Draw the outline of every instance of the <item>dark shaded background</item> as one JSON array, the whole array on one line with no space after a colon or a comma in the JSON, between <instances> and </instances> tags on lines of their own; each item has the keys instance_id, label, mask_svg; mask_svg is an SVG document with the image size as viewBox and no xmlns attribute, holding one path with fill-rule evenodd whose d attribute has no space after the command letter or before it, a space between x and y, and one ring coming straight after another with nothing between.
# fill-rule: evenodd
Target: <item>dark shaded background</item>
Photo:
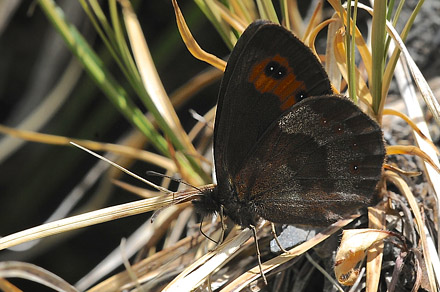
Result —
<instances>
[{"instance_id":1,"label":"dark shaded background","mask_svg":"<svg viewBox=\"0 0 440 292\"><path fill-rule=\"evenodd\" d=\"M29 1L22 1L11 14L0 36L0 123L15 127L42 101L59 80L72 56L38 5L32 8ZM97 161L88 154L75 148L31 143L27 143L0 165L0 235L4 236L43 223ZM52 237L29 251L20 253L7 251L0 251L0 260L18 260L34 263L53 272L73 284L95 266L112 250L119 245L122 237L128 237L137 227L148 219L149 215L145 214L115 221ZM38 132L104 142L112 142L132 128L84 72L70 96L55 116ZM141 1L137 4L138 16L163 83L168 93L171 93L195 75L210 66L193 58L184 46L177 29L171 0ZM217 34L193 1L181 1L181 6L192 32L204 49L219 56L226 56L229 51ZM109 56L77 1L57 1L70 21L83 33L120 82L126 86L125 80ZM190 130L195 123L187 111L190 107L203 114L215 104L218 84L214 84L196 95L192 101L178 111L186 130ZM101 207L132 201L140 198L115 187L110 197L104 198ZM156 169L145 163L137 163L129 168L144 177L146 171ZM122 178L126 182L144 186L134 179ZM78 207L87 203L91 199L87 194ZM93 195L94 187L87 193ZM129 92L134 99L133 92Z\"/></svg>"},{"instance_id":2,"label":"dark shaded background","mask_svg":"<svg viewBox=\"0 0 440 292\"><path fill-rule=\"evenodd\" d=\"M57 82L72 57L63 42L38 6L31 8L31 1L21 1L0 29L0 123L14 127L24 119L46 96ZM95 158L75 148L31 143L27 143L6 160L0 163L0 235L4 236L43 223L56 208L96 162ZM55 273L72 284L88 272L119 244L122 237L128 237L137 227L148 219L148 213L107 223L51 237L30 251L22 252L0 251L0 261L17 260L34 263ZM83 74L66 102L50 122L42 128L39 132L104 142L112 142L132 128L95 86L87 74ZM180 39L175 22L171 0L140 1L136 10L152 54L167 92L171 93L192 77L209 66L191 56ZM440 60L437 56L440 43L440 1L427 1L408 40L416 61L424 71L428 79L437 76ZM204 50L225 58L229 51L211 25L192 1L179 1L191 31ZM74 23L85 36L123 84L123 78L94 32L88 19L77 2L63 0L56 3L62 6L67 18ZM215 105L218 86L218 82L198 94L178 112L187 131L196 123L187 112L191 108L202 114ZM132 201L139 197L114 187L110 197L106 198L101 207ZM154 168L145 163L137 163L129 168L141 175ZM128 182L142 186L139 182L129 178L122 178ZM90 197L86 196L81 202L80 206L87 203ZM42 287L27 283L33 290ZM409 1L409 12L414 2ZM88 192L93 195L94 187ZM21 280L12 282L22 284Z\"/></svg>"}]
</instances>

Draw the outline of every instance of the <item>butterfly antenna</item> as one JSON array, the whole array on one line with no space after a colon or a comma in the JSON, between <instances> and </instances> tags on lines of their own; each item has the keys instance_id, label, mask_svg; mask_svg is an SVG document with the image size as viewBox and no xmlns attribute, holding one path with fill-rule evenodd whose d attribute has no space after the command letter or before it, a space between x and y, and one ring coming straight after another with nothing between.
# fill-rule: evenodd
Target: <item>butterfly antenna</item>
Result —
<instances>
[{"instance_id":1,"label":"butterfly antenna","mask_svg":"<svg viewBox=\"0 0 440 292\"><path fill-rule=\"evenodd\" d=\"M100 155L95 152L88 149L78 144L71 141L70 140L70 144L85 151L94 156L106 162L120 170L133 177L156 189L163 192L168 194L173 192L169 190L153 183L139 176L125 168L106 158Z\"/></svg>"},{"instance_id":2,"label":"butterfly antenna","mask_svg":"<svg viewBox=\"0 0 440 292\"><path fill-rule=\"evenodd\" d=\"M257 238L257 234L255 226L251 225L249 226L252 231L253 231L254 239L258 261L260 272L261 275L264 281L265 285L267 285L267 280L265 276L262 268L261 259L261 255L259 249L258 241Z\"/></svg>"},{"instance_id":3,"label":"butterfly antenna","mask_svg":"<svg viewBox=\"0 0 440 292\"><path fill-rule=\"evenodd\" d=\"M196 190L200 192L202 192L202 190L186 182L181 179L176 178L160 173L153 171L147 171L146 174L148 175L164 177L179 183L181 183L185 185L195 189Z\"/></svg>"}]
</instances>

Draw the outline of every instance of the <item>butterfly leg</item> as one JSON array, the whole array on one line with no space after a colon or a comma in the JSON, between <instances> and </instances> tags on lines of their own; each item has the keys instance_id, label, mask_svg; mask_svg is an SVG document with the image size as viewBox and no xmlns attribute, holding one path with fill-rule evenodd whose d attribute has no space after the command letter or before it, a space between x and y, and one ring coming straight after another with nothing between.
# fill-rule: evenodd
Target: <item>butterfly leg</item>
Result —
<instances>
[{"instance_id":1,"label":"butterfly leg","mask_svg":"<svg viewBox=\"0 0 440 292\"><path fill-rule=\"evenodd\" d=\"M219 243L220 242L216 241L210 237L206 234L205 234L203 230L202 230L203 218L199 226L200 233L205 237L211 241L218 245Z\"/></svg>"},{"instance_id":2,"label":"butterfly leg","mask_svg":"<svg viewBox=\"0 0 440 292\"><path fill-rule=\"evenodd\" d=\"M257 234L255 226L251 225L249 227L253 232L255 245L256 247L256 252L259 266L260 272L261 275L263 279L265 284L267 285L267 280L263 272L261 261L261 255L259 249L257 237Z\"/></svg>"},{"instance_id":3,"label":"butterfly leg","mask_svg":"<svg viewBox=\"0 0 440 292\"><path fill-rule=\"evenodd\" d=\"M282 246L278 238L275 230L275 226L274 223L271 222L271 231L274 238L278 246L283 253L287 253L288 251L282 247Z\"/></svg>"},{"instance_id":4,"label":"butterfly leg","mask_svg":"<svg viewBox=\"0 0 440 292\"><path fill-rule=\"evenodd\" d=\"M225 220L224 215L224 209L223 205L221 205L219 214L220 216L221 228L222 230L219 241L218 240L217 246L221 244L223 241L226 228L224 221Z\"/></svg>"}]
</instances>

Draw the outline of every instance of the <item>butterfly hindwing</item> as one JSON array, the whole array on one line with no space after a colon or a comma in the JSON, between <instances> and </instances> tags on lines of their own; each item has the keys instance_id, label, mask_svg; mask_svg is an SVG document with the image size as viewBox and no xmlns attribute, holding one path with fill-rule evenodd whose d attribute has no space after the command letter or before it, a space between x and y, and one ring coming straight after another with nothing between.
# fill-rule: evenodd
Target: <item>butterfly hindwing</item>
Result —
<instances>
[{"instance_id":1,"label":"butterfly hindwing","mask_svg":"<svg viewBox=\"0 0 440 292\"><path fill-rule=\"evenodd\" d=\"M240 200L249 202L258 215L272 222L317 225L328 224L361 207L371 204L374 191L380 178L385 152L382 135L379 125L365 114L349 100L334 95L330 96L311 97L294 106L271 125L248 155L244 165L233 180L237 188Z\"/></svg>"}]
</instances>

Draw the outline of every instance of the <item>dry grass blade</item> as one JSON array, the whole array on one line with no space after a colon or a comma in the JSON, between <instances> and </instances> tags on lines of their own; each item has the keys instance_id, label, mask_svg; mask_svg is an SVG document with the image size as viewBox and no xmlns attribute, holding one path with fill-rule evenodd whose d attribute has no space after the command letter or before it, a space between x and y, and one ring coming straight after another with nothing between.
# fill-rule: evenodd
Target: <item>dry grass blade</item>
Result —
<instances>
[{"instance_id":1,"label":"dry grass blade","mask_svg":"<svg viewBox=\"0 0 440 292\"><path fill-rule=\"evenodd\" d=\"M12 136L28 141L47 144L68 146L73 142L88 149L96 151L106 151L121 155L126 157L138 159L171 170L175 170L176 168L174 163L169 159L163 156L147 151L119 144L105 143L101 143L89 140L81 140L68 137L33 132L24 130L20 130L1 125L0 126L0 132Z\"/></svg>"},{"instance_id":2,"label":"dry grass blade","mask_svg":"<svg viewBox=\"0 0 440 292\"><path fill-rule=\"evenodd\" d=\"M440 168L435 161L431 159L431 157L418 147L416 146L397 145L393 145L391 146L387 146L386 149L387 151L387 155L404 154L411 155L415 155L421 158L437 171L437 173L440 173Z\"/></svg>"},{"instance_id":3,"label":"dry grass blade","mask_svg":"<svg viewBox=\"0 0 440 292\"><path fill-rule=\"evenodd\" d=\"M407 122L410 127L421 137L424 141L430 145L433 150L438 154L436 155L440 155L440 152L432 141L431 138L427 137L417 125L406 115L398 111L391 109L386 108L388 109L384 109L383 114L386 115L392 115L397 116L401 118L406 122Z\"/></svg>"},{"instance_id":4,"label":"dry grass blade","mask_svg":"<svg viewBox=\"0 0 440 292\"><path fill-rule=\"evenodd\" d=\"M407 67L399 60L396 67L396 79L408 112L409 117L417 122L417 126L428 139L432 141L432 139L429 133L428 127L425 121L424 114L416 96L415 90L411 83L409 75L407 72ZM440 175L436 169L425 162L426 175L434 190L437 198L437 207L436 211L437 217L437 231L440 220L440 203L439 199L440 189ZM440 167L436 153L430 146L430 143L424 142L426 141L419 136L415 135L416 142L419 146L434 162L437 167ZM439 242L437 246L440 246Z\"/></svg>"},{"instance_id":5,"label":"dry grass blade","mask_svg":"<svg viewBox=\"0 0 440 292\"><path fill-rule=\"evenodd\" d=\"M418 67L415 63L405 46L403 42L398 35L394 28L388 22L387 28L393 37L395 41L402 53L401 57L404 59L406 64L407 64L412 76L418 87L428 107L439 125L440 123L440 106L426 80L423 76ZM399 69L395 70L399 72Z\"/></svg>"},{"instance_id":6,"label":"dry grass blade","mask_svg":"<svg viewBox=\"0 0 440 292\"><path fill-rule=\"evenodd\" d=\"M187 291L193 289L213 272L218 268L231 259L234 254L252 235L252 231L248 229L244 229L238 236L226 241L213 251L208 253L195 262L184 271L170 283L167 286L163 291Z\"/></svg>"},{"instance_id":7,"label":"dry grass blade","mask_svg":"<svg viewBox=\"0 0 440 292\"><path fill-rule=\"evenodd\" d=\"M223 72L226 66L226 62L213 55L203 51L193 37L186 23L179 7L176 0L172 0L173 5L176 16L176 19L179 30L183 40L188 49L194 57L211 65Z\"/></svg>"},{"instance_id":8,"label":"dry grass blade","mask_svg":"<svg viewBox=\"0 0 440 292\"><path fill-rule=\"evenodd\" d=\"M257 13L255 3L252 1L233 0L229 0L231 1L228 1L232 9L240 18L249 23L253 21L253 20L257 18Z\"/></svg>"},{"instance_id":9,"label":"dry grass blade","mask_svg":"<svg viewBox=\"0 0 440 292\"><path fill-rule=\"evenodd\" d=\"M332 17L331 20L332 20L328 25L327 41L326 46L326 50L325 57L326 55L325 69L329 77L330 83L336 88L339 93L341 90L341 73L338 69L337 61L335 55L335 39L337 32L342 26L342 21L337 17Z\"/></svg>"},{"instance_id":10,"label":"dry grass blade","mask_svg":"<svg viewBox=\"0 0 440 292\"><path fill-rule=\"evenodd\" d=\"M234 14L227 8L221 3L217 1L213 1L213 3L216 7L220 13L221 17L228 23L236 30L241 34L246 28L249 24L242 20L241 18Z\"/></svg>"},{"instance_id":11,"label":"dry grass blade","mask_svg":"<svg viewBox=\"0 0 440 292\"><path fill-rule=\"evenodd\" d=\"M133 10L129 1L123 1L121 0L122 10L130 42L136 62L138 70L142 79L143 84L155 106L160 113L160 115L166 122L174 134L178 136L179 141L184 144L185 149L191 153L197 152L186 134L163 86L155 66L143 33L139 22Z\"/></svg>"},{"instance_id":12,"label":"dry grass blade","mask_svg":"<svg viewBox=\"0 0 440 292\"><path fill-rule=\"evenodd\" d=\"M332 283L334 288L336 289L340 292L344 292L344 291L334 278L333 275L331 275L325 270L315 261L313 259L309 254L309 253L306 252L305 255L307 259L316 269L320 271L329 282Z\"/></svg>"},{"instance_id":13,"label":"dry grass blade","mask_svg":"<svg viewBox=\"0 0 440 292\"><path fill-rule=\"evenodd\" d=\"M10 282L3 278L0 278L0 289L2 289L2 291L15 292L22 292L22 290L17 287Z\"/></svg>"},{"instance_id":14,"label":"dry grass blade","mask_svg":"<svg viewBox=\"0 0 440 292\"><path fill-rule=\"evenodd\" d=\"M322 2L318 2L314 10L311 18L302 37L303 42L304 41L307 40L311 32L312 30L313 32L314 27L318 25L322 18Z\"/></svg>"},{"instance_id":15,"label":"dry grass blade","mask_svg":"<svg viewBox=\"0 0 440 292\"><path fill-rule=\"evenodd\" d=\"M401 53L401 58L403 58L409 69L414 80L430 110L439 124L440 122L440 105L434 95L423 75L418 67L415 63L404 43L390 21L386 21L386 28L388 32L393 39L396 46L400 49ZM373 14L373 9L360 3L358 7L364 9L371 14ZM394 72L400 72L399 68Z\"/></svg>"},{"instance_id":16,"label":"dry grass blade","mask_svg":"<svg viewBox=\"0 0 440 292\"><path fill-rule=\"evenodd\" d=\"M145 246L154 246L162 237L167 230L167 228L179 215L184 205L180 205L178 206L170 206L158 214L153 222L150 219L137 229L126 241L123 251L127 258L132 256ZM75 284L76 287L82 291L94 284L100 279L112 272L121 265L121 250L119 247L114 250L92 270ZM138 277L142 276L142 274L136 274Z\"/></svg>"},{"instance_id":17,"label":"dry grass blade","mask_svg":"<svg viewBox=\"0 0 440 292\"><path fill-rule=\"evenodd\" d=\"M289 1L283 0L288 3L285 4L286 8L286 17L288 17L288 20L286 20L286 24L288 24L289 31L290 30L296 32L300 34L305 31L305 25L303 17L299 12L297 0Z\"/></svg>"},{"instance_id":18,"label":"dry grass blade","mask_svg":"<svg viewBox=\"0 0 440 292\"><path fill-rule=\"evenodd\" d=\"M327 26L332 23L337 21L337 19L328 19L322 22L318 25L306 36L305 37L304 43L313 51L315 55L319 58L319 56L317 52L316 53L315 42L316 38L319 32Z\"/></svg>"},{"instance_id":19,"label":"dry grass blade","mask_svg":"<svg viewBox=\"0 0 440 292\"><path fill-rule=\"evenodd\" d=\"M417 126L430 141L431 139L427 125L425 121L423 112L418 101L413 87L409 81L408 83L409 77L407 71L407 67L403 65L403 63L400 59L396 67L396 78L400 89L401 89L409 116L414 120L418 121ZM429 156L432 161L432 163L425 160L425 173L428 180L432 186L435 192L437 207L434 214L436 214L436 225L438 231L438 224L440 216L439 209L440 203L438 197L440 193L440 176L439 172L440 164L436 155L437 151L432 148L430 143L426 142L421 136L415 135L416 141L423 153ZM427 231L426 226L425 227L425 231L427 232L428 242L430 249L436 256L429 260L434 264L434 271L438 283L440 283L440 272L438 252L434 246L433 240ZM432 282L432 278L430 276L430 282Z\"/></svg>"},{"instance_id":20,"label":"dry grass blade","mask_svg":"<svg viewBox=\"0 0 440 292\"><path fill-rule=\"evenodd\" d=\"M426 270L428 275L430 287L432 291L437 291L436 277L438 280L438 274L434 274L431 255L438 257L438 255L435 249L430 249L430 246L435 246L432 244L428 244L426 229L423 218L416 199L413 195L407 184L396 174L386 170L385 175L386 179L394 184L405 197L414 215L418 232L421 240L420 241L425 261ZM432 241L431 236L428 240Z\"/></svg>"},{"instance_id":21,"label":"dry grass blade","mask_svg":"<svg viewBox=\"0 0 440 292\"><path fill-rule=\"evenodd\" d=\"M188 198L188 194L176 193L148 199L141 200L102 209L48 223L9 235L0 239L0 250L4 249L29 241L85 227L125 217L144 213L162 208L182 199Z\"/></svg>"},{"instance_id":22,"label":"dry grass blade","mask_svg":"<svg viewBox=\"0 0 440 292\"><path fill-rule=\"evenodd\" d=\"M348 80L348 75L346 63L346 57L344 41L341 33L337 33L334 39L334 54L339 71L342 75L345 80ZM365 104L371 109L372 101L372 96L368 87L365 81L363 80L362 75L356 67L355 69L356 89L356 93L360 100Z\"/></svg>"},{"instance_id":23,"label":"dry grass blade","mask_svg":"<svg viewBox=\"0 0 440 292\"><path fill-rule=\"evenodd\" d=\"M383 257L383 251L384 243L380 242L374 246L374 249L369 249L367 253L366 282L366 292L373 292L378 290L380 280L382 263ZM385 211L375 207L368 207L369 228L373 229L384 230L386 229L386 215Z\"/></svg>"},{"instance_id":24,"label":"dry grass blade","mask_svg":"<svg viewBox=\"0 0 440 292\"><path fill-rule=\"evenodd\" d=\"M182 264L182 262L190 261L192 259L182 259L187 256L194 257L193 251L201 241L205 240L204 236L190 237L188 236L170 247L166 248L135 264L131 267L133 271L142 282L153 281L157 277L165 270L171 272L179 268ZM107 279L88 290L89 292L108 291L116 291L124 286L126 287L130 285L130 278L127 271L124 271ZM207 227L203 229L207 232Z\"/></svg>"},{"instance_id":25,"label":"dry grass blade","mask_svg":"<svg viewBox=\"0 0 440 292\"><path fill-rule=\"evenodd\" d=\"M40 267L27 263L12 261L7 262L0 262L0 277L3 278L11 278L9 277L27 279L41 284L50 288L57 291L64 292L76 292L80 291L74 287L61 278L54 274Z\"/></svg>"},{"instance_id":26,"label":"dry grass blade","mask_svg":"<svg viewBox=\"0 0 440 292\"><path fill-rule=\"evenodd\" d=\"M286 253L284 253L270 260L263 263L262 267L265 274L285 263L302 254L326 239L337 231L351 222L358 216L353 216L350 218L340 220L330 226L321 232L311 239L291 249ZM258 265L252 269L243 274L225 287L221 290L222 292L239 291L248 285L252 282L256 280L261 276Z\"/></svg>"},{"instance_id":27,"label":"dry grass blade","mask_svg":"<svg viewBox=\"0 0 440 292\"><path fill-rule=\"evenodd\" d=\"M174 107L178 108L182 106L183 103L187 101L189 97L193 96L207 86L213 83L218 80L223 76L223 72L216 69L210 67L192 78L187 82L170 95L170 98L172 102Z\"/></svg>"},{"instance_id":28,"label":"dry grass blade","mask_svg":"<svg viewBox=\"0 0 440 292\"><path fill-rule=\"evenodd\" d=\"M368 79L371 80L372 72L371 73L372 67L372 57L368 47L365 42L363 37L357 26L355 26L355 40L356 46L363 61L364 62L366 71L367 71ZM345 10L340 8L340 1L330 0L328 1L339 15L339 17L344 20L342 21L347 24L347 14ZM353 27L352 21L350 18L350 26ZM358 6L360 9L361 5L359 2Z\"/></svg>"},{"instance_id":29,"label":"dry grass blade","mask_svg":"<svg viewBox=\"0 0 440 292\"><path fill-rule=\"evenodd\" d=\"M376 248L377 244L382 244L382 240L390 236L390 233L382 230L366 229L354 229L352 230L344 230L340 246L337 252L335 260L335 268L334 268L336 277L341 284L346 285L353 285L358 278L360 271L358 264L364 259L366 252L372 248Z\"/></svg>"},{"instance_id":30,"label":"dry grass blade","mask_svg":"<svg viewBox=\"0 0 440 292\"><path fill-rule=\"evenodd\" d=\"M16 128L22 130L37 131L50 120L64 103L73 89L80 76L82 71L82 67L76 60L72 60L68 67L64 72L56 87L50 92L45 100L39 104L37 108L22 121ZM19 141L10 137L3 137L0 142L0 163L12 154L18 147L24 143L23 141Z\"/></svg>"},{"instance_id":31,"label":"dry grass blade","mask_svg":"<svg viewBox=\"0 0 440 292\"><path fill-rule=\"evenodd\" d=\"M384 169L393 171L402 175L410 177L418 176L422 175L422 172L418 171L409 171L403 170L391 164L384 164Z\"/></svg>"},{"instance_id":32,"label":"dry grass blade","mask_svg":"<svg viewBox=\"0 0 440 292\"><path fill-rule=\"evenodd\" d=\"M141 198L150 198L158 196L160 193L156 191L152 191L147 189L144 188L146 187L138 187L120 180L112 179L112 183L120 188L137 195Z\"/></svg>"},{"instance_id":33,"label":"dry grass blade","mask_svg":"<svg viewBox=\"0 0 440 292\"><path fill-rule=\"evenodd\" d=\"M214 107L208 111L203 117L204 121L197 123L195 127L190 131L189 135L191 138L195 138L200 132L200 131L206 127L210 128L213 132L213 125L208 121L213 121L215 117L216 107ZM212 164L212 160L208 163Z\"/></svg>"}]
</instances>

